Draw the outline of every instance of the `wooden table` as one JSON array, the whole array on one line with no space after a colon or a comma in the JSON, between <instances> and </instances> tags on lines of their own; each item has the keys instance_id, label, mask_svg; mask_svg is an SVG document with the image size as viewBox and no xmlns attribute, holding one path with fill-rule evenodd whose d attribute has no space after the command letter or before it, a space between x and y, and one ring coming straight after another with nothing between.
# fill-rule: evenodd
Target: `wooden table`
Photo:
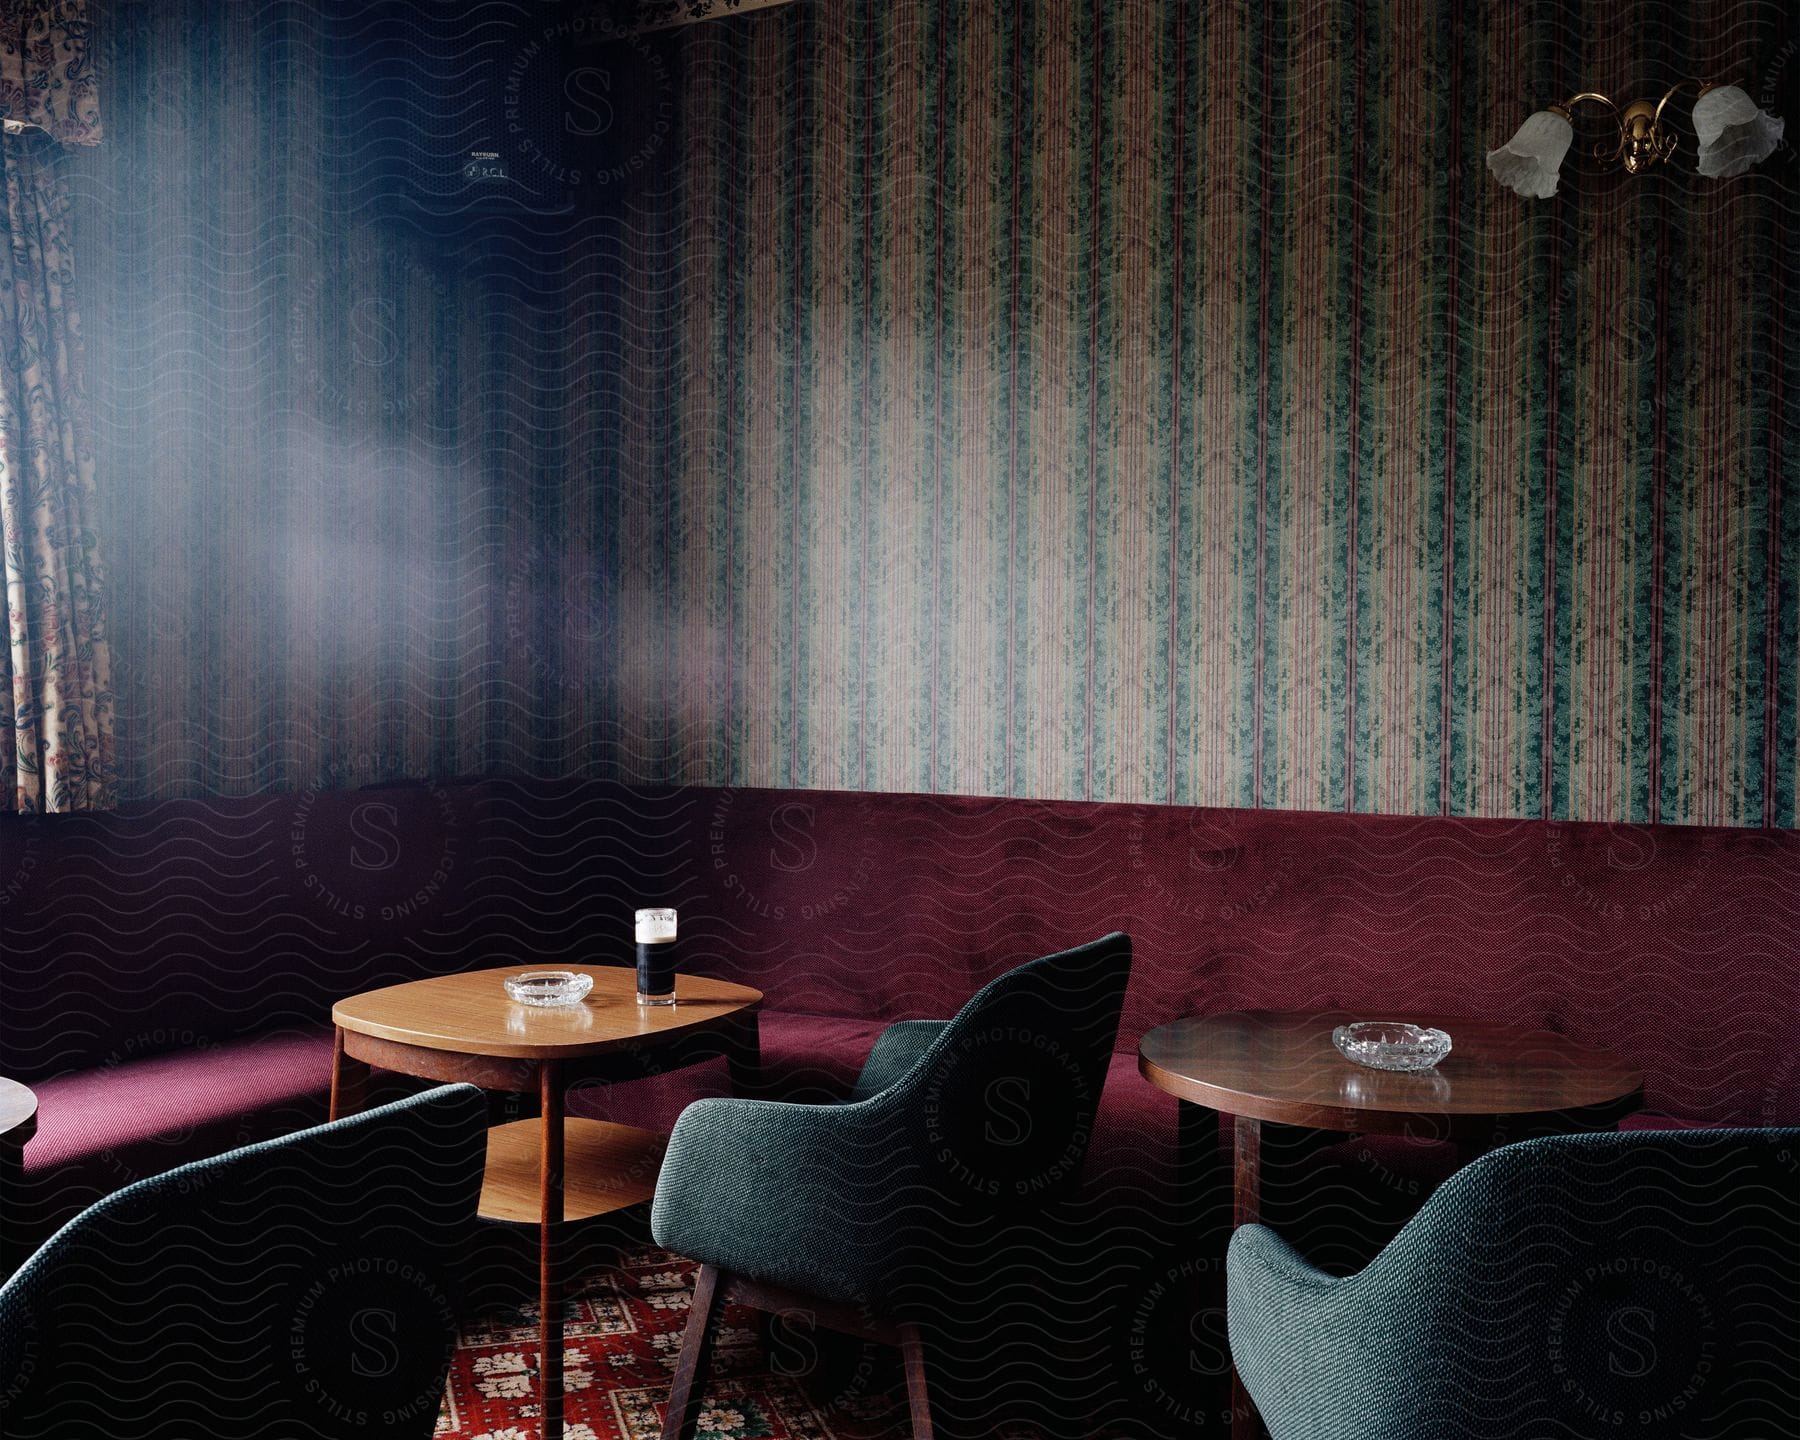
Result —
<instances>
[{"instance_id":1,"label":"wooden table","mask_svg":"<svg viewBox=\"0 0 1800 1440\"><path fill-rule=\"evenodd\" d=\"M635 1127L565 1116L565 1089L576 1081L616 1081L674 1068L724 1055L739 1093L755 1093L760 1085L760 1050L756 1010L763 996L753 989L702 977L678 976L675 1006L637 1004L633 969L613 966L566 966L594 977L594 988L579 1006L535 1008L511 1000L501 980L528 967L516 965L406 983L349 997L332 1010L336 1033L330 1109L332 1119L360 1108L369 1066L439 1081L472 1083L490 1090L539 1094L541 1116L490 1128L480 1213L490 1219L539 1225L542 1437L559 1440L563 1420L560 1225L644 1202L652 1197L667 1138Z\"/></svg>"},{"instance_id":2,"label":"wooden table","mask_svg":"<svg viewBox=\"0 0 1800 1440\"><path fill-rule=\"evenodd\" d=\"M1178 1020L1146 1033L1139 1045L1139 1071L1154 1085L1184 1101L1180 1118L1181 1167L1190 1176L1217 1170L1218 1127L1211 1110L1234 1116L1232 1227L1256 1222L1261 1214L1266 1124L1353 1134L1403 1135L1455 1141L1467 1159L1497 1144L1544 1134L1608 1128L1642 1104L1642 1076L1627 1060L1561 1035L1478 1019L1393 1014L1240 1012ZM1373 1070L1345 1059L1331 1042L1333 1027L1355 1019L1401 1019L1442 1029L1452 1037L1452 1052L1430 1072L1408 1073ZM1260 1421L1233 1367L1233 1440L1251 1440L1261 1433Z\"/></svg>"},{"instance_id":3,"label":"wooden table","mask_svg":"<svg viewBox=\"0 0 1800 1440\"><path fill-rule=\"evenodd\" d=\"M3 1211L17 1195L23 1181L23 1149L37 1130L37 1099L34 1092L24 1084L0 1076L0 1235L12 1234L13 1229ZM12 1241L0 1239L0 1281L10 1275L23 1258L22 1252L15 1254Z\"/></svg>"}]
</instances>

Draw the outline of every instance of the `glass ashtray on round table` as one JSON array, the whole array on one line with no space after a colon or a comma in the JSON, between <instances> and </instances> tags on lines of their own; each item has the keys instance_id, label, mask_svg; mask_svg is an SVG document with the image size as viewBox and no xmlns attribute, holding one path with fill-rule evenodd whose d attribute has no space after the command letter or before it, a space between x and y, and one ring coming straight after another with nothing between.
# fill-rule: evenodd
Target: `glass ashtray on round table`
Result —
<instances>
[{"instance_id":1,"label":"glass ashtray on round table","mask_svg":"<svg viewBox=\"0 0 1800 1440\"><path fill-rule=\"evenodd\" d=\"M1464 1160L1498 1144L1545 1134L1610 1128L1642 1104L1642 1074L1625 1059L1563 1035L1485 1019L1406 1016L1413 1023L1443 1030L1452 1047L1434 1067L1416 1071L1379 1070L1352 1062L1332 1042L1335 1028L1371 1017L1344 1013L1235 1012L1184 1018L1149 1031L1139 1043L1139 1071L1151 1084L1183 1101L1179 1108L1179 1169L1187 1184L1200 1189L1223 1170L1216 1113L1234 1116L1231 1227L1259 1221L1266 1156L1264 1125L1350 1134L1403 1135L1456 1141ZM1232 1371L1233 1440L1251 1440L1262 1433L1259 1417Z\"/></svg>"}]
</instances>

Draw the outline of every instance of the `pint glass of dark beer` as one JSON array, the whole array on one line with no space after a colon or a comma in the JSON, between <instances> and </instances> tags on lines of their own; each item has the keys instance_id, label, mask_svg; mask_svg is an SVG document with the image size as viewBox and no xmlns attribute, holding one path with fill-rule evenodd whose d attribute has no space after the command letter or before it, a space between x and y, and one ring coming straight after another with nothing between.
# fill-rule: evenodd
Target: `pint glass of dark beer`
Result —
<instances>
[{"instance_id":1,"label":"pint glass of dark beer","mask_svg":"<svg viewBox=\"0 0 1800 1440\"><path fill-rule=\"evenodd\" d=\"M671 908L649 908L636 910L637 1000L640 1005L675 1005L675 963L674 944L677 932L677 913Z\"/></svg>"}]
</instances>

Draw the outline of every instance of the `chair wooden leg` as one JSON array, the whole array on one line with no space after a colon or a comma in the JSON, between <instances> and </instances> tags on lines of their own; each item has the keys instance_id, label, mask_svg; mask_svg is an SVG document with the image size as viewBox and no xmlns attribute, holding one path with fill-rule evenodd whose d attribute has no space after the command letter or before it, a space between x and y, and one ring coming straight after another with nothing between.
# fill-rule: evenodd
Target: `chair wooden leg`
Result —
<instances>
[{"instance_id":1,"label":"chair wooden leg","mask_svg":"<svg viewBox=\"0 0 1800 1440\"><path fill-rule=\"evenodd\" d=\"M714 1265L702 1265L698 1271L690 1315L674 1375L662 1431L662 1440L694 1440L703 1393L710 1377L712 1350L722 1306L718 1301L720 1273Z\"/></svg>"},{"instance_id":2,"label":"chair wooden leg","mask_svg":"<svg viewBox=\"0 0 1800 1440\"><path fill-rule=\"evenodd\" d=\"M918 1326L907 1322L898 1328L910 1415L912 1440L933 1440L934 1433L923 1345Z\"/></svg>"}]
</instances>

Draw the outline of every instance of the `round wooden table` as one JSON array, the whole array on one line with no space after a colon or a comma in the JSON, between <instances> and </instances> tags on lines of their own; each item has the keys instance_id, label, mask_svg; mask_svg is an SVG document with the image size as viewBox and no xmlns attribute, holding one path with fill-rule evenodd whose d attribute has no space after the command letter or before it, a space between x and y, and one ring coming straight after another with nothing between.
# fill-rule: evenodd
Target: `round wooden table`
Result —
<instances>
[{"instance_id":1,"label":"round wooden table","mask_svg":"<svg viewBox=\"0 0 1800 1440\"><path fill-rule=\"evenodd\" d=\"M1179 1162L1185 1184L1198 1189L1219 1169L1217 1112L1235 1117L1231 1216L1233 1228L1260 1218L1265 1148L1264 1124L1352 1134L1402 1135L1456 1141L1468 1158L1496 1144L1546 1134L1608 1128L1642 1104L1642 1074L1619 1056L1557 1034L1482 1019L1393 1014L1237 1012L1187 1018L1150 1030L1139 1043L1139 1070L1150 1083L1180 1099ZM1432 1070L1415 1073L1378 1071L1349 1061L1331 1041L1334 1026L1356 1019L1398 1019L1442 1029L1452 1037L1452 1052ZM1233 1436L1240 1440L1260 1434L1260 1422L1233 1369Z\"/></svg>"},{"instance_id":2,"label":"round wooden table","mask_svg":"<svg viewBox=\"0 0 1800 1440\"><path fill-rule=\"evenodd\" d=\"M480 1214L490 1219L539 1225L542 1436L557 1440L563 1425L561 1288L558 1229L566 1221L590 1218L651 1199L667 1140L662 1135L632 1127L565 1115L565 1091L572 1082L623 1081L724 1055L740 1095L760 1089L760 1049L756 1010L763 996L754 989L702 977L678 976L675 1005L639 1006L633 969L615 966L562 966L593 976L593 989L580 1005L543 1009L514 1002L501 986L504 977L531 967L516 965L394 985L341 1000L332 1010L336 1032L330 1110L332 1119L360 1108L368 1066L448 1083L469 1082L490 1090L540 1095L541 1116L490 1128Z\"/></svg>"},{"instance_id":3,"label":"round wooden table","mask_svg":"<svg viewBox=\"0 0 1800 1440\"><path fill-rule=\"evenodd\" d=\"M35 1135L37 1127L37 1098L29 1086L0 1076L0 1201L17 1196L22 1182L24 1146ZM0 1239L0 1280L8 1277L22 1260L22 1254L15 1254L11 1241ZM4 1214L0 1214L0 1235L10 1234L12 1230Z\"/></svg>"}]
</instances>

